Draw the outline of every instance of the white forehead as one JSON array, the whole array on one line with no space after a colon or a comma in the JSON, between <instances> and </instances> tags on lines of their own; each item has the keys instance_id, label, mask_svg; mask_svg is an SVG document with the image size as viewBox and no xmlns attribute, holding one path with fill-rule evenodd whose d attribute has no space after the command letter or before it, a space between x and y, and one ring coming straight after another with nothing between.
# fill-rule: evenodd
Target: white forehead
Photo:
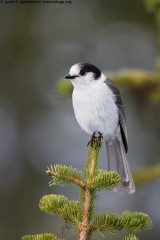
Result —
<instances>
[{"instance_id":1,"label":"white forehead","mask_svg":"<svg viewBox=\"0 0 160 240\"><path fill-rule=\"evenodd\" d=\"M80 71L80 64L77 64L73 65L70 69L69 73L72 75L78 75Z\"/></svg>"}]
</instances>

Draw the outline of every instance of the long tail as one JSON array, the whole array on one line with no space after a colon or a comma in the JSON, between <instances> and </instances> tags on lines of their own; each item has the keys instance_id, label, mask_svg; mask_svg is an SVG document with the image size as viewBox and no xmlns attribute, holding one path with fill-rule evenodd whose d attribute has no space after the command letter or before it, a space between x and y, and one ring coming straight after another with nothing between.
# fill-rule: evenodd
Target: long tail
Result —
<instances>
[{"instance_id":1,"label":"long tail","mask_svg":"<svg viewBox=\"0 0 160 240\"><path fill-rule=\"evenodd\" d=\"M133 193L135 192L135 188L134 183L130 169L127 159L126 154L124 147L123 142L117 139L113 140L115 141L106 141L106 145L108 162L108 171L116 171L121 177L121 183L116 189L115 187L115 191Z\"/></svg>"}]
</instances>

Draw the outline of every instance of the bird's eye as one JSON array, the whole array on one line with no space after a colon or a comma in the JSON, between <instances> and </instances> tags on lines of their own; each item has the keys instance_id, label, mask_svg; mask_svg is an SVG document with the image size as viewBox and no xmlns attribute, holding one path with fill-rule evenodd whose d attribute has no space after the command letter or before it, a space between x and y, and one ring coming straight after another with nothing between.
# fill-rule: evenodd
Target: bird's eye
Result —
<instances>
[{"instance_id":1,"label":"bird's eye","mask_svg":"<svg viewBox=\"0 0 160 240\"><path fill-rule=\"evenodd\" d=\"M87 73L83 70L80 71L81 76L83 76Z\"/></svg>"}]
</instances>

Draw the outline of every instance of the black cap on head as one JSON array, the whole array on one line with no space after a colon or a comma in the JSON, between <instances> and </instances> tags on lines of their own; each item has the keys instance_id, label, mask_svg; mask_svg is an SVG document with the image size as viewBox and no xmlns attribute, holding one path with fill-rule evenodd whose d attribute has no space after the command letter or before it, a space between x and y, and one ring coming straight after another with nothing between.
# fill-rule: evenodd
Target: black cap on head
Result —
<instances>
[{"instance_id":1,"label":"black cap on head","mask_svg":"<svg viewBox=\"0 0 160 240\"><path fill-rule=\"evenodd\" d=\"M94 74L94 78L97 79L101 76L101 71L95 66L91 64L87 63L80 63L81 69L80 74L83 75L88 72L93 72Z\"/></svg>"}]
</instances>

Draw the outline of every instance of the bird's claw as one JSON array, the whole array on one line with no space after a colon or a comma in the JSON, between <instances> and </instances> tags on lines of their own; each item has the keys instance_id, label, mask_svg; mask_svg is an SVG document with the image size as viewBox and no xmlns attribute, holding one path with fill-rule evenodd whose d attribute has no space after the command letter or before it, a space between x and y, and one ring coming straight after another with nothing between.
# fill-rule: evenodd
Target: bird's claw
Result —
<instances>
[{"instance_id":1,"label":"bird's claw","mask_svg":"<svg viewBox=\"0 0 160 240\"><path fill-rule=\"evenodd\" d=\"M88 147L90 145L92 147L94 143L96 138L95 133L96 132L94 132L91 137L91 138L88 143L87 146Z\"/></svg>"},{"instance_id":2,"label":"bird's claw","mask_svg":"<svg viewBox=\"0 0 160 240\"><path fill-rule=\"evenodd\" d=\"M89 144L92 148L94 146L96 148L101 147L102 139L103 139L103 135L99 132L98 131L99 136L97 138L95 135L95 131L92 136L91 137L91 138L88 143L87 146L88 148Z\"/></svg>"}]
</instances>

